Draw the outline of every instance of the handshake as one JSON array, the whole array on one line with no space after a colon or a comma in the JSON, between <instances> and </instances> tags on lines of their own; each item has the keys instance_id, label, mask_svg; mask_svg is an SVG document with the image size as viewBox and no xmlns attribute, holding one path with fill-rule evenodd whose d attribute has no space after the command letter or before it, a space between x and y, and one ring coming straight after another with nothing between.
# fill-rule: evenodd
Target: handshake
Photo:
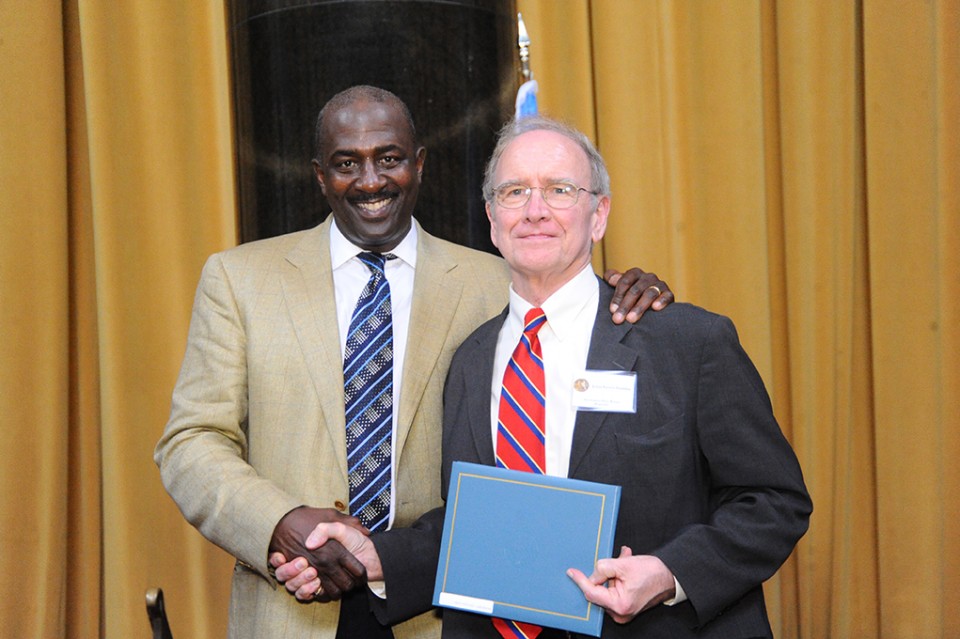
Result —
<instances>
[{"instance_id":1,"label":"handshake","mask_svg":"<svg viewBox=\"0 0 960 639\"><path fill-rule=\"evenodd\" d=\"M278 524L271 540L269 562L278 581L301 602L328 602L340 599L346 592L370 582L383 580L383 572L379 556L366 528L356 518L328 508L300 507L289 512ZM576 569L567 570L567 575L580 589L587 600L601 607L617 623L627 623L640 613L663 602L686 599L669 568L657 557L650 555L634 555L629 547L622 546L618 557L599 559L592 574L588 576Z\"/></svg>"},{"instance_id":2,"label":"handshake","mask_svg":"<svg viewBox=\"0 0 960 639\"><path fill-rule=\"evenodd\" d=\"M376 550L369 538L369 532L356 517L345 515L334 509L302 506L287 513L276 526L269 547L269 563L275 572L276 579L301 602L326 602L338 600L347 592L368 582L382 580L382 570Z\"/></svg>"}]
</instances>

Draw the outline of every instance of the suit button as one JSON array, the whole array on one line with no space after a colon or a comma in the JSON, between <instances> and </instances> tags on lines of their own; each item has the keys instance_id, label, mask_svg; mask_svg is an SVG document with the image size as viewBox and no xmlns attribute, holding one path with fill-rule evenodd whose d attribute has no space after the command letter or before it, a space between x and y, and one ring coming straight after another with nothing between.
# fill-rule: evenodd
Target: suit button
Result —
<instances>
[{"instance_id":1,"label":"suit button","mask_svg":"<svg viewBox=\"0 0 960 639\"><path fill-rule=\"evenodd\" d=\"M336 509L340 511L345 513L347 509L346 510L346 506L342 501L338 500L337 500L334 505Z\"/></svg>"}]
</instances>

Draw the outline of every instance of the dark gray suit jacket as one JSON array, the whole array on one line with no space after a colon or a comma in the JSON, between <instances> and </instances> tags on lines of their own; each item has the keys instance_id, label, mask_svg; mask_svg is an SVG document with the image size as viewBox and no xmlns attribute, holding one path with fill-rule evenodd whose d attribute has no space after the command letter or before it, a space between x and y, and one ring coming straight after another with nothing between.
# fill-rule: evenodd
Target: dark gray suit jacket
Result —
<instances>
[{"instance_id":1,"label":"dark gray suit jacket","mask_svg":"<svg viewBox=\"0 0 960 639\"><path fill-rule=\"evenodd\" d=\"M655 554L673 571L689 599L673 607L656 606L623 626L605 618L602 637L770 637L761 584L783 563L806 530L812 507L797 459L778 426L760 376L739 343L731 320L688 304L673 303L665 311L648 313L637 325L613 325L607 311L613 290L601 281L601 296L588 358L588 369L637 372L637 414L582 412L577 416L568 476L623 486L614 547L629 546L635 554ZM451 464L456 460L493 465L489 387L497 336L507 312L479 327L459 348L452 361L445 388L442 491L446 495ZM420 611L432 595L443 513L439 509L424 516L412 529L395 530L374 539L384 567L388 601L381 618L390 619ZM487 617L445 609L443 637L498 637Z\"/></svg>"}]
</instances>

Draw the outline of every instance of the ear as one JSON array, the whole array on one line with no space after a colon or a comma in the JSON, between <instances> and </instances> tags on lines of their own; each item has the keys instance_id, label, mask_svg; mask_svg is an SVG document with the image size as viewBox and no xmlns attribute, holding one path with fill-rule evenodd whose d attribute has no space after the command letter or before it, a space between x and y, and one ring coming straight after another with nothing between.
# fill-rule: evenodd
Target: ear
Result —
<instances>
[{"instance_id":1,"label":"ear","mask_svg":"<svg viewBox=\"0 0 960 639\"><path fill-rule=\"evenodd\" d=\"M591 237L594 244L598 243L604 236L608 219L611 201L609 196L603 195L600 199L593 215L593 222L591 232Z\"/></svg>"},{"instance_id":2,"label":"ear","mask_svg":"<svg viewBox=\"0 0 960 639\"><path fill-rule=\"evenodd\" d=\"M416 153L416 164L418 179L422 181L422 176L426 153L426 147L420 147Z\"/></svg>"},{"instance_id":3,"label":"ear","mask_svg":"<svg viewBox=\"0 0 960 639\"><path fill-rule=\"evenodd\" d=\"M312 163L316 177L321 189L321 191L324 196L326 195L325 180L325 176L323 168L318 160L314 159Z\"/></svg>"},{"instance_id":4,"label":"ear","mask_svg":"<svg viewBox=\"0 0 960 639\"><path fill-rule=\"evenodd\" d=\"M486 213L490 226L490 233L491 241L495 247L500 248L497 244L497 239L495 229L495 221L493 215L491 204L489 202L485 202L485 209Z\"/></svg>"}]
</instances>

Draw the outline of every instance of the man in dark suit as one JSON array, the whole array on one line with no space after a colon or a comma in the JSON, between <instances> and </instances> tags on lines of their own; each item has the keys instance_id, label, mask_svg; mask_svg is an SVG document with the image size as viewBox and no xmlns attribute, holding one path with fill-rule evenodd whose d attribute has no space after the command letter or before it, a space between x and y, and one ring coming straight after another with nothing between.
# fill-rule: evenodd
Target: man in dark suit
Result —
<instances>
[{"instance_id":1,"label":"man in dark suit","mask_svg":"<svg viewBox=\"0 0 960 639\"><path fill-rule=\"evenodd\" d=\"M568 573L588 599L608 611L602 637L762 637L771 635L761 586L782 564L806 530L812 507L797 460L776 421L760 376L741 347L731 320L688 304L676 304L638 324L617 326L602 320L612 291L589 270L591 248L604 234L610 206L609 179L602 158L584 135L552 120L527 118L505 128L488 166L485 193L493 240L511 268L509 308L468 336L453 358L445 387L442 489L446 495L453 460L513 467L505 410L507 377L525 341L529 360L542 360L542 382L530 373L530 386L545 386L541 435L520 446L533 471L623 486L615 542L620 556L600 560L590 577L572 568ZM422 609L432 595L443 512L437 509L421 518L413 527L365 537L339 524L320 525L308 541L309 546L336 537L363 562L372 578L385 578L386 592L380 619L401 618ZM444 610L443 637L561 636L551 629L521 628L522 634L508 635L484 615ZM612 388L600 397L582 391L590 385ZM294 579L287 588L303 586Z\"/></svg>"}]
</instances>

